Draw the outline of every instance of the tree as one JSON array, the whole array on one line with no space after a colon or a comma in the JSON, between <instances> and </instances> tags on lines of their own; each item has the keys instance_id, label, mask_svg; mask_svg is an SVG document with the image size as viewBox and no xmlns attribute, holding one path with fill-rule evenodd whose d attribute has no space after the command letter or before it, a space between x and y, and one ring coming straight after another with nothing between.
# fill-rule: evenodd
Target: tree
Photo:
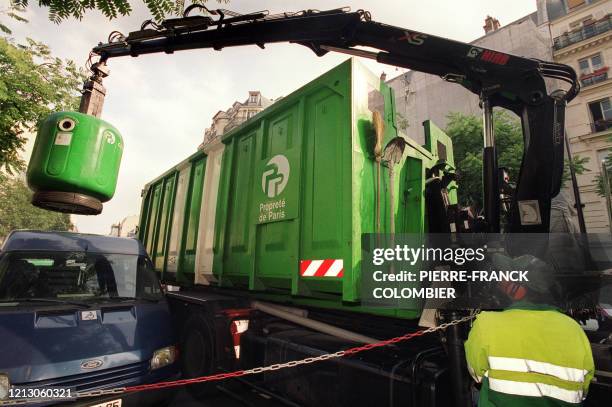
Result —
<instances>
[{"instance_id":1,"label":"tree","mask_svg":"<svg viewBox=\"0 0 612 407\"><path fill-rule=\"evenodd\" d=\"M603 197L606 197L606 192L603 175L601 174L601 170L602 162L597 163L598 168L597 169L600 173L596 176L594 180L596 183L596 188L597 194ZM608 181L610 190L612 191L612 149L608 149L608 154L603 160L605 165L607 169L608 177ZM612 138L608 138L608 142L612 142Z\"/></svg>"},{"instance_id":2,"label":"tree","mask_svg":"<svg viewBox=\"0 0 612 407\"><path fill-rule=\"evenodd\" d=\"M94 10L99 10L109 19L116 18L120 15L124 16L129 15L132 11L131 1L127 0L38 0L38 5L49 8L49 19L57 23L65 19L72 17L80 19L84 16L86 12ZM169 15L182 13L185 7L185 0L143 0L149 11L155 20L161 20ZM29 4L29 0L11 0L12 4L22 7L27 7ZM206 3L206 0L195 0L191 3L198 4ZM216 0L220 3L228 2L226 0Z\"/></svg>"},{"instance_id":3,"label":"tree","mask_svg":"<svg viewBox=\"0 0 612 407\"><path fill-rule=\"evenodd\" d=\"M19 157L19 153L26 141L24 133L34 131L40 121L53 111L77 109L80 95L79 90L85 77L84 72L71 61L53 57L47 46L28 38L25 44L18 44L6 37L0 37L0 167L11 173L25 169L25 163Z\"/></svg>"},{"instance_id":4,"label":"tree","mask_svg":"<svg viewBox=\"0 0 612 407\"><path fill-rule=\"evenodd\" d=\"M459 173L459 179L458 198L461 205L482 208L482 163L483 131L481 118L460 113L452 113L448 115L449 120L447 125L446 132L451 138L453 142L455 164ZM498 157L498 166L507 168L511 179L516 182L518 178L523 152L523 142L521 125L519 121L503 111L494 111L494 127ZM573 156L573 167L579 175L585 171L584 165L589 159ZM568 165L566 161L563 179L564 184L569 178Z\"/></svg>"},{"instance_id":5,"label":"tree","mask_svg":"<svg viewBox=\"0 0 612 407\"><path fill-rule=\"evenodd\" d=\"M26 229L49 230L63 231L70 230L72 226L69 215L61 213L45 210L35 207L31 203L32 192L28 188L23 179L16 177L10 177L0 173L0 242L4 239L10 231L17 229Z\"/></svg>"},{"instance_id":6,"label":"tree","mask_svg":"<svg viewBox=\"0 0 612 407\"><path fill-rule=\"evenodd\" d=\"M0 16L8 17L9 18L21 22L28 22L28 20L23 17L19 14L25 11L23 8L12 3L10 3L8 8L4 9L0 9ZM0 31L6 34L11 34L12 32L8 26L0 22Z\"/></svg>"}]
</instances>

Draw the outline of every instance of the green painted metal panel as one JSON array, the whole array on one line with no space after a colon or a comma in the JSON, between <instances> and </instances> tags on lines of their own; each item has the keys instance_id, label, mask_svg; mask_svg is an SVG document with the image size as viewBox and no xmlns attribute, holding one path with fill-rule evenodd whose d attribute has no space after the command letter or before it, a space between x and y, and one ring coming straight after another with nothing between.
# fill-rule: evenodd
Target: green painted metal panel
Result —
<instances>
[{"instance_id":1,"label":"green painted metal panel","mask_svg":"<svg viewBox=\"0 0 612 407\"><path fill-rule=\"evenodd\" d=\"M453 148L452 147L452 141L448 135L447 135L432 122L429 120L423 122L423 124L425 135L425 147L432 153L434 161L445 161L451 168L455 168ZM452 181L447 188L449 192L449 199L451 204L457 204L457 185L455 181Z\"/></svg>"},{"instance_id":2,"label":"green painted metal panel","mask_svg":"<svg viewBox=\"0 0 612 407\"><path fill-rule=\"evenodd\" d=\"M352 211L350 206L351 198L350 153L351 147L350 84L350 67L346 66L337 73L345 80L333 81L333 86L320 88L306 99L305 133L302 199L303 206L301 234L300 259L344 259L345 269L344 276L350 275L350 269L348 260L351 256L351 245L350 236ZM336 279L300 279L294 265L293 273L295 282L292 294L309 295L316 291L323 293L337 293L342 290L341 281Z\"/></svg>"},{"instance_id":3,"label":"green painted metal panel","mask_svg":"<svg viewBox=\"0 0 612 407\"><path fill-rule=\"evenodd\" d=\"M97 198L102 202L108 201L114 194L123 148L123 140L117 129L105 121L92 116L76 112L58 112L47 117L40 125L27 172L27 182L33 191L55 191L80 193Z\"/></svg>"},{"instance_id":4,"label":"green painted metal panel","mask_svg":"<svg viewBox=\"0 0 612 407\"><path fill-rule=\"evenodd\" d=\"M224 261L215 260L213 267L221 285L237 287L243 286L255 290L279 289L295 293L308 291L311 287L337 293L341 283L336 280L301 282L297 275L300 258L300 245L308 246L311 256L338 255L337 247L348 247L346 237L342 239L341 228L350 231L350 213L342 213L342 205L350 204L350 195L337 188L344 183L334 177L340 165L350 169L350 159L338 160L336 154L350 150L350 111L348 107L350 63L337 68L335 75L324 78L324 86L309 83L299 95L290 95L274 106L259 120L233 132L234 136L226 139L227 145L221 177L217 222L217 251ZM303 227L304 223L300 218L305 211L328 229ZM305 200L302 180L317 190L314 202ZM312 166L315 153L319 162L325 161L326 165ZM315 177L324 177L330 183L314 182ZM338 215L345 218L345 222L338 227ZM221 202L227 198L227 211ZM342 148L338 140L345 140ZM329 243L335 241L336 249Z\"/></svg>"},{"instance_id":5,"label":"green painted metal panel","mask_svg":"<svg viewBox=\"0 0 612 407\"><path fill-rule=\"evenodd\" d=\"M299 191L302 137L300 130L300 116L297 102L263 121L263 134L259 137L257 145L255 180L252 186L254 199L253 203L246 202L254 215L250 222L256 224L255 257L254 271L250 283L250 289L273 288L291 288L291 273L298 261L299 224L297 220L299 213Z\"/></svg>"},{"instance_id":6,"label":"green painted metal panel","mask_svg":"<svg viewBox=\"0 0 612 407\"><path fill-rule=\"evenodd\" d=\"M181 253L179 257L179 265L177 273L177 280L181 282L193 282L193 276L188 277L186 274L193 274L195 269L195 260L197 244L199 221L200 223L200 208L202 200L203 181L206 157L199 157L193 161L191 168L190 180L185 210L185 215L183 232L183 236L181 244Z\"/></svg>"},{"instance_id":7,"label":"green painted metal panel","mask_svg":"<svg viewBox=\"0 0 612 407\"><path fill-rule=\"evenodd\" d=\"M242 284L248 284L248 276L249 268L234 267L225 269L225 264L231 256L227 255L228 251L226 239L229 237L229 223L233 217L229 216L236 206L235 200L236 200L235 194L230 188L230 182L222 181L231 174L235 162L234 157L236 154L235 150L238 138L234 138L229 140L223 153L216 209L216 220L215 225L213 250L215 254L213 260L213 269L220 284L225 284L225 275L229 273L239 273L242 269ZM233 281L240 279L238 275ZM231 278L228 283L232 284Z\"/></svg>"},{"instance_id":8,"label":"green painted metal panel","mask_svg":"<svg viewBox=\"0 0 612 407\"><path fill-rule=\"evenodd\" d=\"M425 177L425 164L423 159L419 157L408 157L400 173L400 184L405 187L401 196L403 206L411 208L410 212L406 211L401 212L398 218L398 229L412 233L421 233L425 232L425 200L423 188Z\"/></svg>"},{"instance_id":9,"label":"green painted metal panel","mask_svg":"<svg viewBox=\"0 0 612 407\"><path fill-rule=\"evenodd\" d=\"M228 147L225 154L236 158L223 167L222 174L235 174L231 183L232 189L228 183L225 191L227 206L227 211L223 210L226 221L224 228L228 232L223 236L224 242L223 263L220 267L228 273L224 276L235 276L234 283L241 285L248 285L248 278L252 269L252 262L253 254L252 249L254 238L254 226L250 221L252 211L248 203L252 202L252 196L254 179L255 155L255 141L259 128L252 128L240 137L236 137Z\"/></svg>"},{"instance_id":10,"label":"green painted metal panel","mask_svg":"<svg viewBox=\"0 0 612 407\"><path fill-rule=\"evenodd\" d=\"M166 252L166 246L168 241L170 224L172 216L172 207L174 199L174 192L176 174L173 174L164 180L163 187L163 197L160 212L159 230L157 234L156 249L155 247L154 255L152 254L154 264L156 271L163 272L165 271Z\"/></svg>"},{"instance_id":11,"label":"green painted metal panel","mask_svg":"<svg viewBox=\"0 0 612 407\"><path fill-rule=\"evenodd\" d=\"M172 214L169 229L167 246L165 250L166 256L166 265L164 271L164 278L170 279L175 277L178 270L178 263L180 248L182 240L185 215L185 208L191 167L184 167L177 171L176 176L176 186L174 192L174 198L171 212Z\"/></svg>"},{"instance_id":12,"label":"green painted metal panel","mask_svg":"<svg viewBox=\"0 0 612 407\"><path fill-rule=\"evenodd\" d=\"M159 216L159 210L161 199L163 183L160 182L153 186L151 194L151 202L148 215L147 226L146 239L144 243L146 249L149 254L153 253L153 249L155 246L155 241L158 223Z\"/></svg>"}]
</instances>

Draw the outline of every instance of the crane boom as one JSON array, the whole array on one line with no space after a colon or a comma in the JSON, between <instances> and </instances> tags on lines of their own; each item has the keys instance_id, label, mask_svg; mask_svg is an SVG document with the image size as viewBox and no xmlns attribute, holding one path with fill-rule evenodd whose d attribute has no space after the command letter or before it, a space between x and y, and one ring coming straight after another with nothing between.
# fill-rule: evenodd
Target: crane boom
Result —
<instances>
[{"instance_id":1,"label":"crane boom","mask_svg":"<svg viewBox=\"0 0 612 407\"><path fill-rule=\"evenodd\" d=\"M264 48L266 44L288 42L306 46L320 57L331 51L342 52L374 59L379 62L440 76L448 81L457 83L481 98L485 114L485 122L490 122L493 107L500 107L513 111L521 118L525 145L522 166L510 210L508 231L513 232L549 232L551 199L560 191L563 168L564 116L565 105L578 94L579 87L575 72L570 66L516 56L419 32L372 21L369 13L362 10L354 12L344 9L321 11L308 10L296 13L285 13L271 16L265 11L248 14L240 14L221 9L211 11L200 5L196 6L207 11L206 15L189 16L190 6L183 17L165 20L159 24L149 21L126 37L117 33L110 34L109 41L93 48L92 52L100 56L100 62L93 66L94 75L83 100L80 111L88 111L93 93L98 93L98 101L103 100L104 92L100 90L101 78L106 75L104 65L109 58L205 48L220 50L227 47L254 45ZM499 192L496 155L492 126L485 126L484 167L484 201L485 217L489 232L499 232ZM564 91L548 92L545 77L567 82L570 86Z\"/></svg>"}]
</instances>

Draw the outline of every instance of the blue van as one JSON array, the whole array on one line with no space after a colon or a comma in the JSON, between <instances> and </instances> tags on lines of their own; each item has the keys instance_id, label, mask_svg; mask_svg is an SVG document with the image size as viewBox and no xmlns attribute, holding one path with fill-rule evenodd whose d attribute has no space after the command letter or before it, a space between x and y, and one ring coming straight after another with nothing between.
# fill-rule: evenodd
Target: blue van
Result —
<instances>
[{"instance_id":1,"label":"blue van","mask_svg":"<svg viewBox=\"0 0 612 407\"><path fill-rule=\"evenodd\" d=\"M147 253L139 240L75 233L28 231L14 231L8 236L0 253L0 401L19 388L63 388L78 391L123 387L172 379L179 376L176 343L169 310ZM150 405L159 397L167 397L169 393L156 391L78 401L90 406Z\"/></svg>"}]
</instances>

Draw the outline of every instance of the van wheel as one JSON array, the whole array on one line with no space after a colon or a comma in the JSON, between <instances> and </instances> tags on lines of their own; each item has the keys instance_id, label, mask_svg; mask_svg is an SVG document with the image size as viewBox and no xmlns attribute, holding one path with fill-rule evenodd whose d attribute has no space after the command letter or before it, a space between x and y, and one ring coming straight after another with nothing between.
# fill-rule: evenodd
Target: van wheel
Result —
<instances>
[{"instance_id":1,"label":"van wheel","mask_svg":"<svg viewBox=\"0 0 612 407\"><path fill-rule=\"evenodd\" d=\"M214 348L211 326L203 315L194 315L187 320L181 336L180 355L183 377L189 379L213 374L215 365ZM215 383L200 383L186 386L188 391L195 397L211 394L215 389Z\"/></svg>"}]
</instances>

